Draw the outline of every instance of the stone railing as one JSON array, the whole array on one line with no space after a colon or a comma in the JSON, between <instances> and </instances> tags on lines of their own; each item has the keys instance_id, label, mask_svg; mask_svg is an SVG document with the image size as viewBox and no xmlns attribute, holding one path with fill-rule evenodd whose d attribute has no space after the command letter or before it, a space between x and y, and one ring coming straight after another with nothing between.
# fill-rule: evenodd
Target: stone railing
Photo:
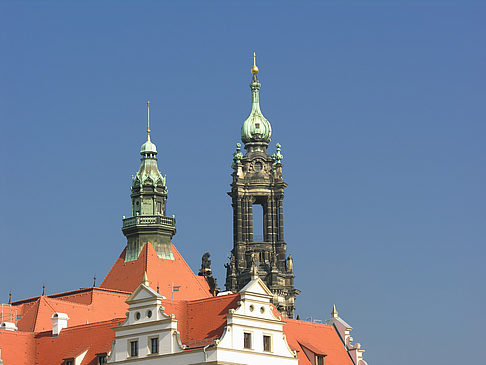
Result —
<instances>
[{"instance_id":1,"label":"stone railing","mask_svg":"<svg viewBox=\"0 0 486 365\"><path fill-rule=\"evenodd\" d=\"M155 224L169 226L175 226L175 218L162 216L137 216L123 219L123 228L131 227L137 225L151 225Z\"/></svg>"}]
</instances>

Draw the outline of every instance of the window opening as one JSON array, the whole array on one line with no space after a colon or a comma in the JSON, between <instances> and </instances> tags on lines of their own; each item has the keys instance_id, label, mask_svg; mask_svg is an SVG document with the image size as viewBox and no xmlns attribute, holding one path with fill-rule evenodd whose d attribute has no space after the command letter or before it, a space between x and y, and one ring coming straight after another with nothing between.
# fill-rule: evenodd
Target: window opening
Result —
<instances>
[{"instance_id":1,"label":"window opening","mask_svg":"<svg viewBox=\"0 0 486 365\"><path fill-rule=\"evenodd\" d=\"M138 356L138 341L130 341L130 356L135 357L133 356Z\"/></svg>"},{"instance_id":2,"label":"window opening","mask_svg":"<svg viewBox=\"0 0 486 365\"><path fill-rule=\"evenodd\" d=\"M244 332L244 348L247 349L251 349L252 347L252 337L251 333Z\"/></svg>"},{"instance_id":3,"label":"window opening","mask_svg":"<svg viewBox=\"0 0 486 365\"><path fill-rule=\"evenodd\" d=\"M267 352L271 352L271 336L267 335L263 335L263 351Z\"/></svg>"},{"instance_id":4,"label":"window opening","mask_svg":"<svg viewBox=\"0 0 486 365\"><path fill-rule=\"evenodd\" d=\"M263 206L259 204L255 204L252 208L253 222L253 241L256 242L264 242L264 221Z\"/></svg>"},{"instance_id":5,"label":"window opening","mask_svg":"<svg viewBox=\"0 0 486 365\"><path fill-rule=\"evenodd\" d=\"M150 341L151 346L151 350L150 348L152 354L156 354L159 353L159 344L158 337L156 338L151 338L151 343Z\"/></svg>"}]
</instances>

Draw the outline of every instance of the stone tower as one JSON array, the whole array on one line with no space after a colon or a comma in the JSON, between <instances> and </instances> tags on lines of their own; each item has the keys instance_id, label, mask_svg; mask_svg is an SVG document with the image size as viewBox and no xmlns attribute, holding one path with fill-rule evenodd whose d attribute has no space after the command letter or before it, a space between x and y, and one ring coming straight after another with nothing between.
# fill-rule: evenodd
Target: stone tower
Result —
<instances>
[{"instance_id":1,"label":"stone tower","mask_svg":"<svg viewBox=\"0 0 486 365\"><path fill-rule=\"evenodd\" d=\"M150 139L149 108L150 102L147 102L147 117L148 121L147 140L141 147L141 165L139 170L133 179L131 189L132 211L132 217L124 218L122 230L127 239L127 250L125 258L125 262L137 260L139 254L145 243L150 242L160 258L169 259L174 259L171 247L171 238L176 233L175 218L166 216L166 207L167 195L166 178L161 175L157 165L157 149Z\"/></svg>"},{"instance_id":2,"label":"stone tower","mask_svg":"<svg viewBox=\"0 0 486 365\"><path fill-rule=\"evenodd\" d=\"M276 153L269 155L267 151L271 136L271 125L261 112L259 102L259 90L261 85L257 78L258 69L254 61L252 69L253 79L250 85L252 93L252 106L251 113L241 128L241 138L247 152L243 156L239 143L233 156L231 192L227 193L232 197L234 243L229 263L225 265L227 270L226 289L236 292L243 288L252 278L259 276L273 293L273 303L283 315L292 318L295 310L295 297L301 292L294 288L294 278L292 257L286 254L286 244L284 237L283 202L285 183L282 176L281 149L278 143ZM254 215L260 217L263 221L254 221ZM254 214L256 209L261 209L261 214Z\"/></svg>"}]
</instances>

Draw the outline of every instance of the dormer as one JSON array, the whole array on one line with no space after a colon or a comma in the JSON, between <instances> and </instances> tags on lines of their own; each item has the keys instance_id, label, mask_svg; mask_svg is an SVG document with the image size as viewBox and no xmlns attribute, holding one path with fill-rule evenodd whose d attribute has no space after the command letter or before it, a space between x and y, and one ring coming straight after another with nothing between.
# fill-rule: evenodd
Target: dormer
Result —
<instances>
[{"instance_id":1,"label":"dormer","mask_svg":"<svg viewBox=\"0 0 486 365\"><path fill-rule=\"evenodd\" d=\"M242 358L242 363L260 364L271 363L277 359L279 364L298 364L298 360L294 351L290 349L283 332L284 323L279 313L271 303L273 295L261 279L257 277L249 282L239 293L240 297L239 306L235 309L230 309L227 318L227 325L223 334L217 345L218 350L222 349L237 350L232 354L238 353ZM235 361L228 357L226 361Z\"/></svg>"}]
</instances>

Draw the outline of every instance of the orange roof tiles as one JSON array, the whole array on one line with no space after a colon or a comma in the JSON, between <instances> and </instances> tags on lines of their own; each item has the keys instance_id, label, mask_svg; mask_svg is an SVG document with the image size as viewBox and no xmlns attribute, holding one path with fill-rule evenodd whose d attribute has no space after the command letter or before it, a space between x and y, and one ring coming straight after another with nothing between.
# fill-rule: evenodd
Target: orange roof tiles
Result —
<instances>
[{"instance_id":1,"label":"orange roof tiles","mask_svg":"<svg viewBox=\"0 0 486 365\"><path fill-rule=\"evenodd\" d=\"M1 358L4 364L28 365L35 364L35 359L34 348L35 350L34 333L15 332L2 330L0 332L0 340Z\"/></svg>"},{"instance_id":2,"label":"orange roof tiles","mask_svg":"<svg viewBox=\"0 0 486 365\"><path fill-rule=\"evenodd\" d=\"M305 354L309 351L319 355L326 354L325 361L326 365L354 365L336 331L332 325L318 324L304 321L289 319L285 319L284 332L286 335L289 345L293 350L298 351L299 365L309 365L313 364Z\"/></svg>"},{"instance_id":3,"label":"orange roof tiles","mask_svg":"<svg viewBox=\"0 0 486 365\"><path fill-rule=\"evenodd\" d=\"M51 296L43 296L23 301L12 303L11 311L15 311L21 317L17 322L17 326L20 331L31 332L38 332L52 329L52 323L51 319L52 314L56 312L65 313L69 316L68 327L84 324L103 321L118 317L124 317L128 306L125 302L130 293L117 292L96 288L91 288L67 293L63 293Z\"/></svg>"},{"instance_id":4,"label":"orange roof tiles","mask_svg":"<svg viewBox=\"0 0 486 365\"><path fill-rule=\"evenodd\" d=\"M240 294L233 294L218 297L214 297L193 301L177 301L163 300L162 305L166 314L174 314L178 322L178 330L181 335L181 339L182 343L190 346L198 346L220 337L226 324L226 316L229 310L238 306L238 302L240 298Z\"/></svg>"},{"instance_id":5,"label":"orange roof tiles","mask_svg":"<svg viewBox=\"0 0 486 365\"><path fill-rule=\"evenodd\" d=\"M172 245L174 260L164 259L159 258L155 250L151 244L146 243L141 252L137 260L125 262L126 248L122 253L113 266L101 285L102 288L107 288L132 292L138 287L143 280L144 274L146 272L151 287L155 290L159 287L159 293L168 298L172 298L172 286L180 286L180 290L174 293L174 299L181 300L192 300L212 297L207 283L204 278L199 277L194 274L175 247Z\"/></svg>"},{"instance_id":6,"label":"orange roof tiles","mask_svg":"<svg viewBox=\"0 0 486 365\"><path fill-rule=\"evenodd\" d=\"M70 328L63 329L58 337L52 337L50 332L41 332L35 336L36 349L35 354L36 364L62 364L63 359L74 358L78 356L87 350L81 365L96 364L96 354L103 353L109 353L111 350L111 343L114 338L114 331L111 329L123 320L119 318L94 324L78 326Z\"/></svg>"}]
</instances>

